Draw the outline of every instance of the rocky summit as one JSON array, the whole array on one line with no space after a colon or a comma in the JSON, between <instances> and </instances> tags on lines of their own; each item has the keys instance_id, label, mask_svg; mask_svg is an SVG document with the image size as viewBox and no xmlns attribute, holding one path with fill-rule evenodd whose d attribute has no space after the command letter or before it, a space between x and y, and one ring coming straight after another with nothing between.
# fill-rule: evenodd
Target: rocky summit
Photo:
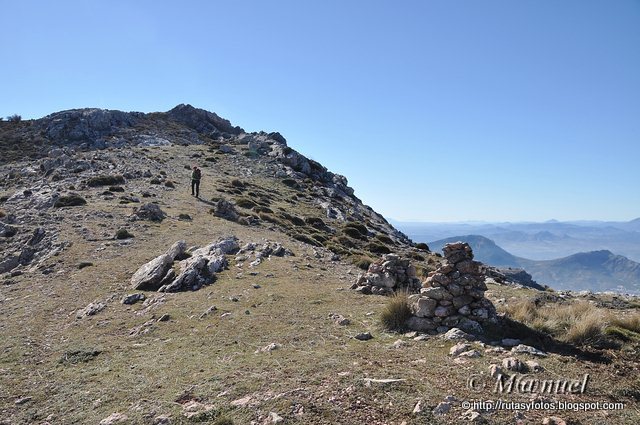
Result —
<instances>
[{"instance_id":1,"label":"rocky summit","mask_svg":"<svg viewBox=\"0 0 640 425\"><path fill-rule=\"evenodd\" d=\"M308 424L497 423L559 421L633 423L637 405L637 345L640 335L634 327L636 299L558 292L516 283L513 276L475 261L469 245L457 242L446 245L441 254L415 243L360 200L345 178L298 152L278 132L247 132L214 113L180 104L167 112L148 113L85 109L57 112L37 120L0 120L0 424L178 424L182 423L253 424L292 423ZM593 413L534 410L505 411L464 404L478 398L495 400L492 378L531 375L545 379L581 380L586 369L590 375L587 391L570 400L620 402L633 408ZM510 395L514 401L546 400L557 395L524 392ZM191 194L191 175L194 165L202 170L199 197Z\"/></svg>"}]
</instances>

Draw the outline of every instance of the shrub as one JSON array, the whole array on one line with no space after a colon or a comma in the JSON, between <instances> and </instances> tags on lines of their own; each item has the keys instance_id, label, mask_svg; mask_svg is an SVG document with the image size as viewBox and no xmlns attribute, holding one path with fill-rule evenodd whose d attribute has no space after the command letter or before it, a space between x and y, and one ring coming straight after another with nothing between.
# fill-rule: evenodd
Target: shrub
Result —
<instances>
[{"instance_id":1,"label":"shrub","mask_svg":"<svg viewBox=\"0 0 640 425\"><path fill-rule=\"evenodd\" d=\"M236 205L242 208L250 209L256 206L255 202L247 198L240 198L236 200Z\"/></svg>"},{"instance_id":2,"label":"shrub","mask_svg":"<svg viewBox=\"0 0 640 425\"><path fill-rule=\"evenodd\" d=\"M304 219L305 223L312 226L313 227L318 228L322 228L326 227L326 225L324 221L320 218L316 217L305 217Z\"/></svg>"},{"instance_id":3,"label":"shrub","mask_svg":"<svg viewBox=\"0 0 640 425\"><path fill-rule=\"evenodd\" d=\"M231 186L237 188L244 188L246 185L247 184L238 179L233 179L230 183Z\"/></svg>"},{"instance_id":4,"label":"shrub","mask_svg":"<svg viewBox=\"0 0 640 425\"><path fill-rule=\"evenodd\" d=\"M120 240L125 239L133 238L135 236L126 229L122 228L116 232L115 238Z\"/></svg>"},{"instance_id":5,"label":"shrub","mask_svg":"<svg viewBox=\"0 0 640 425\"><path fill-rule=\"evenodd\" d=\"M304 220L302 218L295 216L293 216L285 212L281 212L283 213L280 213L280 217L281 217L288 220L297 226L304 226L305 224Z\"/></svg>"},{"instance_id":6,"label":"shrub","mask_svg":"<svg viewBox=\"0 0 640 425\"><path fill-rule=\"evenodd\" d=\"M362 257L358 257L353 261L355 266L361 269L366 271L374 260L369 257L361 256Z\"/></svg>"},{"instance_id":7,"label":"shrub","mask_svg":"<svg viewBox=\"0 0 640 425\"><path fill-rule=\"evenodd\" d=\"M391 296L387 304L383 310L380 317L380 322L384 329L391 331L400 332L404 331L406 328L406 321L413 315L409 306L408 295L404 292L398 292Z\"/></svg>"},{"instance_id":8,"label":"shrub","mask_svg":"<svg viewBox=\"0 0 640 425\"><path fill-rule=\"evenodd\" d=\"M394 243L392 239L386 235L382 234L378 234L375 238L379 241L384 244L391 245L395 244Z\"/></svg>"},{"instance_id":9,"label":"shrub","mask_svg":"<svg viewBox=\"0 0 640 425\"><path fill-rule=\"evenodd\" d=\"M429 248L427 244L422 242L420 243L415 244L415 248L422 250L429 251Z\"/></svg>"},{"instance_id":10,"label":"shrub","mask_svg":"<svg viewBox=\"0 0 640 425\"><path fill-rule=\"evenodd\" d=\"M425 261L425 257L416 253L411 253L410 256L413 259L417 261Z\"/></svg>"},{"instance_id":11,"label":"shrub","mask_svg":"<svg viewBox=\"0 0 640 425\"><path fill-rule=\"evenodd\" d=\"M71 195L61 196L55 201L54 206L56 208L64 207L81 206L87 203L85 199L78 195L73 194Z\"/></svg>"},{"instance_id":12,"label":"shrub","mask_svg":"<svg viewBox=\"0 0 640 425\"><path fill-rule=\"evenodd\" d=\"M22 117L20 115L16 114L9 116L7 118L8 123L9 122L13 122L17 123L22 121Z\"/></svg>"},{"instance_id":13,"label":"shrub","mask_svg":"<svg viewBox=\"0 0 640 425\"><path fill-rule=\"evenodd\" d=\"M123 187L119 186L110 186L108 190L111 192L123 192L126 190Z\"/></svg>"},{"instance_id":14,"label":"shrub","mask_svg":"<svg viewBox=\"0 0 640 425\"><path fill-rule=\"evenodd\" d=\"M345 224L345 229L347 228L351 228L357 230L360 234L365 236L368 235L368 230L366 226L360 223L352 222Z\"/></svg>"},{"instance_id":15,"label":"shrub","mask_svg":"<svg viewBox=\"0 0 640 425\"><path fill-rule=\"evenodd\" d=\"M124 184L126 179L121 175L99 175L101 176L96 176L89 179L86 184L91 187L104 186Z\"/></svg>"},{"instance_id":16,"label":"shrub","mask_svg":"<svg viewBox=\"0 0 640 425\"><path fill-rule=\"evenodd\" d=\"M175 188L175 184L171 181L167 181L164 183L165 187L171 188Z\"/></svg>"},{"instance_id":17,"label":"shrub","mask_svg":"<svg viewBox=\"0 0 640 425\"><path fill-rule=\"evenodd\" d=\"M161 184L161 180L157 178L153 178L150 180L150 184L158 185Z\"/></svg>"},{"instance_id":18,"label":"shrub","mask_svg":"<svg viewBox=\"0 0 640 425\"><path fill-rule=\"evenodd\" d=\"M296 180L294 179L289 178L285 178L281 180L283 184L284 184L289 187L294 188L299 188L299 186Z\"/></svg>"},{"instance_id":19,"label":"shrub","mask_svg":"<svg viewBox=\"0 0 640 425\"><path fill-rule=\"evenodd\" d=\"M266 213L273 214L273 210L267 207L261 206L257 206L252 209L257 213Z\"/></svg>"},{"instance_id":20,"label":"shrub","mask_svg":"<svg viewBox=\"0 0 640 425\"><path fill-rule=\"evenodd\" d=\"M373 253L382 254L386 254L391 253L391 250L386 246L381 244L375 243L371 243L366 246L367 250Z\"/></svg>"},{"instance_id":21,"label":"shrub","mask_svg":"<svg viewBox=\"0 0 640 425\"><path fill-rule=\"evenodd\" d=\"M363 239L363 235L356 229L351 227L346 227L342 229L344 234L345 234L350 237L356 239Z\"/></svg>"}]
</instances>

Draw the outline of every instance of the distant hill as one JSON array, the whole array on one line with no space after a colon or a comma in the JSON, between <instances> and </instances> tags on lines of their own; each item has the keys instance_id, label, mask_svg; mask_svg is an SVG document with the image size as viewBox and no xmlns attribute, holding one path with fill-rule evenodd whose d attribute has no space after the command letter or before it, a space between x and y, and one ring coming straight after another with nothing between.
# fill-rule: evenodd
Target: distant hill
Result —
<instances>
[{"instance_id":1,"label":"distant hill","mask_svg":"<svg viewBox=\"0 0 640 425\"><path fill-rule=\"evenodd\" d=\"M427 243L434 252L440 252L445 244L461 241L469 243L473 250L475 259L492 266L501 267L519 267L522 259L511 254L497 245L493 240L479 235L467 235L463 236L458 236L439 240Z\"/></svg>"},{"instance_id":2,"label":"distant hill","mask_svg":"<svg viewBox=\"0 0 640 425\"><path fill-rule=\"evenodd\" d=\"M475 258L489 265L499 267L515 267L525 269L538 283L548 285L555 289L570 290L589 290L597 292L607 291L626 292L636 294L640 293L640 263L635 262L621 255L617 255L608 250L601 250L579 253L553 260L535 261L515 256L499 246L491 239L478 235L466 235L442 239L427 243L435 251L440 251L445 244L457 241L464 241L469 243L474 251Z\"/></svg>"},{"instance_id":3,"label":"distant hill","mask_svg":"<svg viewBox=\"0 0 640 425\"><path fill-rule=\"evenodd\" d=\"M620 255L615 254L607 250L601 250L583 253L579 253L555 260L539 261L522 260L520 265L531 273L534 278L555 288L562 289L581 290L588 289L594 291L615 291L635 293L640 293L640 264Z\"/></svg>"}]
</instances>

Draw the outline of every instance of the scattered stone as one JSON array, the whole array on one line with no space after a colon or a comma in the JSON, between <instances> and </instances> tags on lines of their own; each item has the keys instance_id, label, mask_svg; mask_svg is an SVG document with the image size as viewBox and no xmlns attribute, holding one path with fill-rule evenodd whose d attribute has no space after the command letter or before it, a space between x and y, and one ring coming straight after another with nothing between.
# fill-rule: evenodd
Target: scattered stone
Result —
<instances>
[{"instance_id":1,"label":"scattered stone","mask_svg":"<svg viewBox=\"0 0 640 425\"><path fill-rule=\"evenodd\" d=\"M395 349L399 349L404 347L408 345L409 344L405 341L401 339L397 339L391 346L391 348Z\"/></svg>"},{"instance_id":2,"label":"scattered stone","mask_svg":"<svg viewBox=\"0 0 640 425\"><path fill-rule=\"evenodd\" d=\"M135 211L132 217L135 220L146 220L150 221L159 222L163 221L167 216L157 204L149 203L143 205Z\"/></svg>"},{"instance_id":3,"label":"scattered stone","mask_svg":"<svg viewBox=\"0 0 640 425\"><path fill-rule=\"evenodd\" d=\"M99 424L102 425L112 425L117 423L124 422L128 420L128 418L125 414L117 413L117 412L112 414L106 418L102 419Z\"/></svg>"},{"instance_id":4,"label":"scattered stone","mask_svg":"<svg viewBox=\"0 0 640 425\"><path fill-rule=\"evenodd\" d=\"M153 421L153 425L170 425L171 421L171 417L168 415L160 415L156 417L155 417Z\"/></svg>"},{"instance_id":5,"label":"scattered stone","mask_svg":"<svg viewBox=\"0 0 640 425\"><path fill-rule=\"evenodd\" d=\"M106 304L99 302L93 302L89 304L85 307L85 308L78 311L76 315L78 319L89 316L93 316L101 311L105 308L106 308Z\"/></svg>"},{"instance_id":6,"label":"scattered stone","mask_svg":"<svg viewBox=\"0 0 640 425\"><path fill-rule=\"evenodd\" d=\"M540 372L544 370L544 369L538 362L531 360L527 360L526 362L525 360L525 364L528 369L533 372Z\"/></svg>"},{"instance_id":7,"label":"scattered stone","mask_svg":"<svg viewBox=\"0 0 640 425\"><path fill-rule=\"evenodd\" d=\"M32 397L26 396L25 397L21 397L15 400L14 402L16 405L20 405L25 404L31 401L32 399Z\"/></svg>"},{"instance_id":8,"label":"scattered stone","mask_svg":"<svg viewBox=\"0 0 640 425\"><path fill-rule=\"evenodd\" d=\"M231 401L231 406L238 407L242 407L248 404L252 400L252 396L250 395L249 395L242 398Z\"/></svg>"},{"instance_id":9,"label":"scattered stone","mask_svg":"<svg viewBox=\"0 0 640 425\"><path fill-rule=\"evenodd\" d=\"M210 306L207 310L200 315L199 318L202 319L214 312L217 311L217 307L215 306Z\"/></svg>"},{"instance_id":10,"label":"scattered stone","mask_svg":"<svg viewBox=\"0 0 640 425\"><path fill-rule=\"evenodd\" d=\"M281 348L281 345L276 343L270 343L270 344L255 351L255 353L268 352L270 352Z\"/></svg>"},{"instance_id":11,"label":"scattered stone","mask_svg":"<svg viewBox=\"0 0 640 425\"><path fill-rule=\"evenodd\" d=\"M188 419L196 418L200 417L210 411L214 409L214 405L206 405L194 400L192 400L183 405L183 415Z\"/></svg>"},{"instance_id":12,"label":"scattered stone","mask_svg":"<svg viewBox=\"0 0 640 425\"><path fill-rule=\"evenodd\" d=\"M460 417L463 419L471 423L478 424L482 424L487 423L487 419L485 417L484 418L480 412L473 410L470 409L463 413L464 414Z\"/></svg>"},{"instance_id":13,"label":"scattered stone","mask_svg":"<svg viewBox=\"0 0 640 425\"><path fill-rule=\"evenodd\" d=\"M419 400L414 407L412 414L416 415L422 413L423 409L422 400Z\"/></svg>"},{"instance_id":14,"label":"scattered stone","mask_svg":"<svg viewBox=\"0 0 640 425\"><path fill-rule=\"evenodd\" d=\"M405 381L405 379L394 379L390 378L380 379L366 378L364 379L365 383L365 386L370 387L372 383L373 384L386 385Z\"/></svg>"},{"instance_id":15,"label":"scattered stone","mask_svg":"<svg viewBox=\"0 0 640 425\"><path fill-rule=\"evenodd\" d=\"M511 353L516 354L521 353L530 354L536 356L544 357L548 356L548 354L531 346L526 345L522 344L519 344L511 349Z\"/></svg>"},{"instance_id":16,"label":"scattered stone","mask_svg":"<svg viewBox=\"0 0 640 425\"><path fill-rule=\"evenodd\" d=\"M122 240L127 239L134 238L134 235L124 228L120 228L116 233L115 235L115 239Z\"/></svg>"},{"instance_id":17,"label":"scattered stone","mask_svg":"<svg viewBox=\"0 0 640 425\"><path fill-rule=\"evenodd\" d=\"M333 313L329 315L329 317L336 325L345 326L349 325L351 323L349 319L344 317L344 316L337 314Z\"/></svg>"},{"instance_id":18,"label":"scattered stone","mask_svg":"<svg viewBox=\"0 0 640 425\"><path fill-rule=\"evenodd\" d=\"M470 350L471 349L471 345L469 344L460 342L456 344L450 348L449 355L456 357L460 355L462 353Z\"/></svg>"},{"instance_id":19,"label":"scattered stone","mask_svg":"<svg viewBox=\"0 0 640 425\"><path fill-rule=\"evenodd\" d=\"M517 372L522 372L526 371L526 367L525 364L518 359L514 357L508 357L502 360L502 367L507 370Z\"/></svg>"},{"instance_id":20,"label":"scattered stone","mask_svg":"<svg viewBox=\"0 0 640 425\"><path fill-rule=\"evenodd\" d=\"M501 367L496 364L491 364L489 367L489 373L490 377L494 378L504 373Z\"/></svg>"},{"instance_id":21,"label":"scattered stone","mask_svg":"<svg viewBox=\"0 0 640 425\"><path fill-rule=\"evenodd\" d=\"M123 297L121 303L127 305L131 305L136 303L139 301L144 301L146 298L144 294L140 293L133 293L135 294L130 294Z\"/></svg>"},{"instance_id":22,"label":"scattered stone","mask_svg":"<svg viewBox=\"0 0 640 425\"><path fill-rule=\"evenodd\" d=\"M284 418L275 412L270 412L269 415L269 417L271 421L271 423L275 424L280 423L284 421Z\"/></svg>"},{"instance_id":23,"label":"scattered stone","mask_svg":"<svg viewBox=\"0 0 640 425\"><path fill-rule=\"evenodd\" d=\"M450 402L440 402L431 412L435 415L444 415L448 413L451 409L452 405Z\"/></svg>"},{"instance_id":24,"label":"scattered stone","mask_svg":"<svg viewBox=\"0 0 640 425\"><path fill-rule=\"evenodd\" d=\"M443 339L448 340L463 340L472 341L476 339L476 337L465 332L457 328L452 328L446 332L442 337Z\"/></svg>"},{"instance_id":25,"label":"scattered stone","mask_svg":"<svg viewBox=\"0 0 640 425\"><path fill-rule=\"evenodd\" d=\"M469 358L476 358L481 357L481 353L478 350L473 349L461 353L456 357Z\"/></svg>"},{"instance_id":26,"label":"scattered stone","mask_svg":"<svg viewBox=\"0 0 640 425\"><path fill-rule=\"evenodd\" d=\"M555 416L550 416L552 417L545 417L542 422L543 425L566 425L566 421L560 418Z\"/></svg>"},{"instance_id":27,"label":"scattered stone","mask_svg":"<svg viewBox=\"0 0 640 425\"><path fill-rule=\"evenodd\" d=\"M506 347L513 347L521 344L521 340L519 339L506 338L501 340L501 345L505 346Z\"/></svg>"},{"instance_id":28,"label":"scattered stone","mask_svg":"<svg viewBox=\"0 0 640 425\"><path fill-rule=\"evenodd\" d=\"M370 332L364 332L356 334L353 338L354 338L361 341L365 341L373 339L373 337Z\"/></svg>"}]
</instances>

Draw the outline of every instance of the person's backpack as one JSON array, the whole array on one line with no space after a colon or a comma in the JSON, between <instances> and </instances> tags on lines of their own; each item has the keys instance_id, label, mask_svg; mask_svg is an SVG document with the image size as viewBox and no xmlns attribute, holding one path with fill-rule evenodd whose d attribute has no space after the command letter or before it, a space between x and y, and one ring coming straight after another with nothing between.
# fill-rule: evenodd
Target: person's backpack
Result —
<instances>
[{"instance_id":1,"label":"person's backpack","mask_svg":"<svg viewBox=\"0 0 640 425\"><path fill-rule=\"evenodd\" d=\"M194 172L194 179L196 180L200 180L201 178L201 171L200 169L196 169Z\"/></svg>"}]
</instances>

